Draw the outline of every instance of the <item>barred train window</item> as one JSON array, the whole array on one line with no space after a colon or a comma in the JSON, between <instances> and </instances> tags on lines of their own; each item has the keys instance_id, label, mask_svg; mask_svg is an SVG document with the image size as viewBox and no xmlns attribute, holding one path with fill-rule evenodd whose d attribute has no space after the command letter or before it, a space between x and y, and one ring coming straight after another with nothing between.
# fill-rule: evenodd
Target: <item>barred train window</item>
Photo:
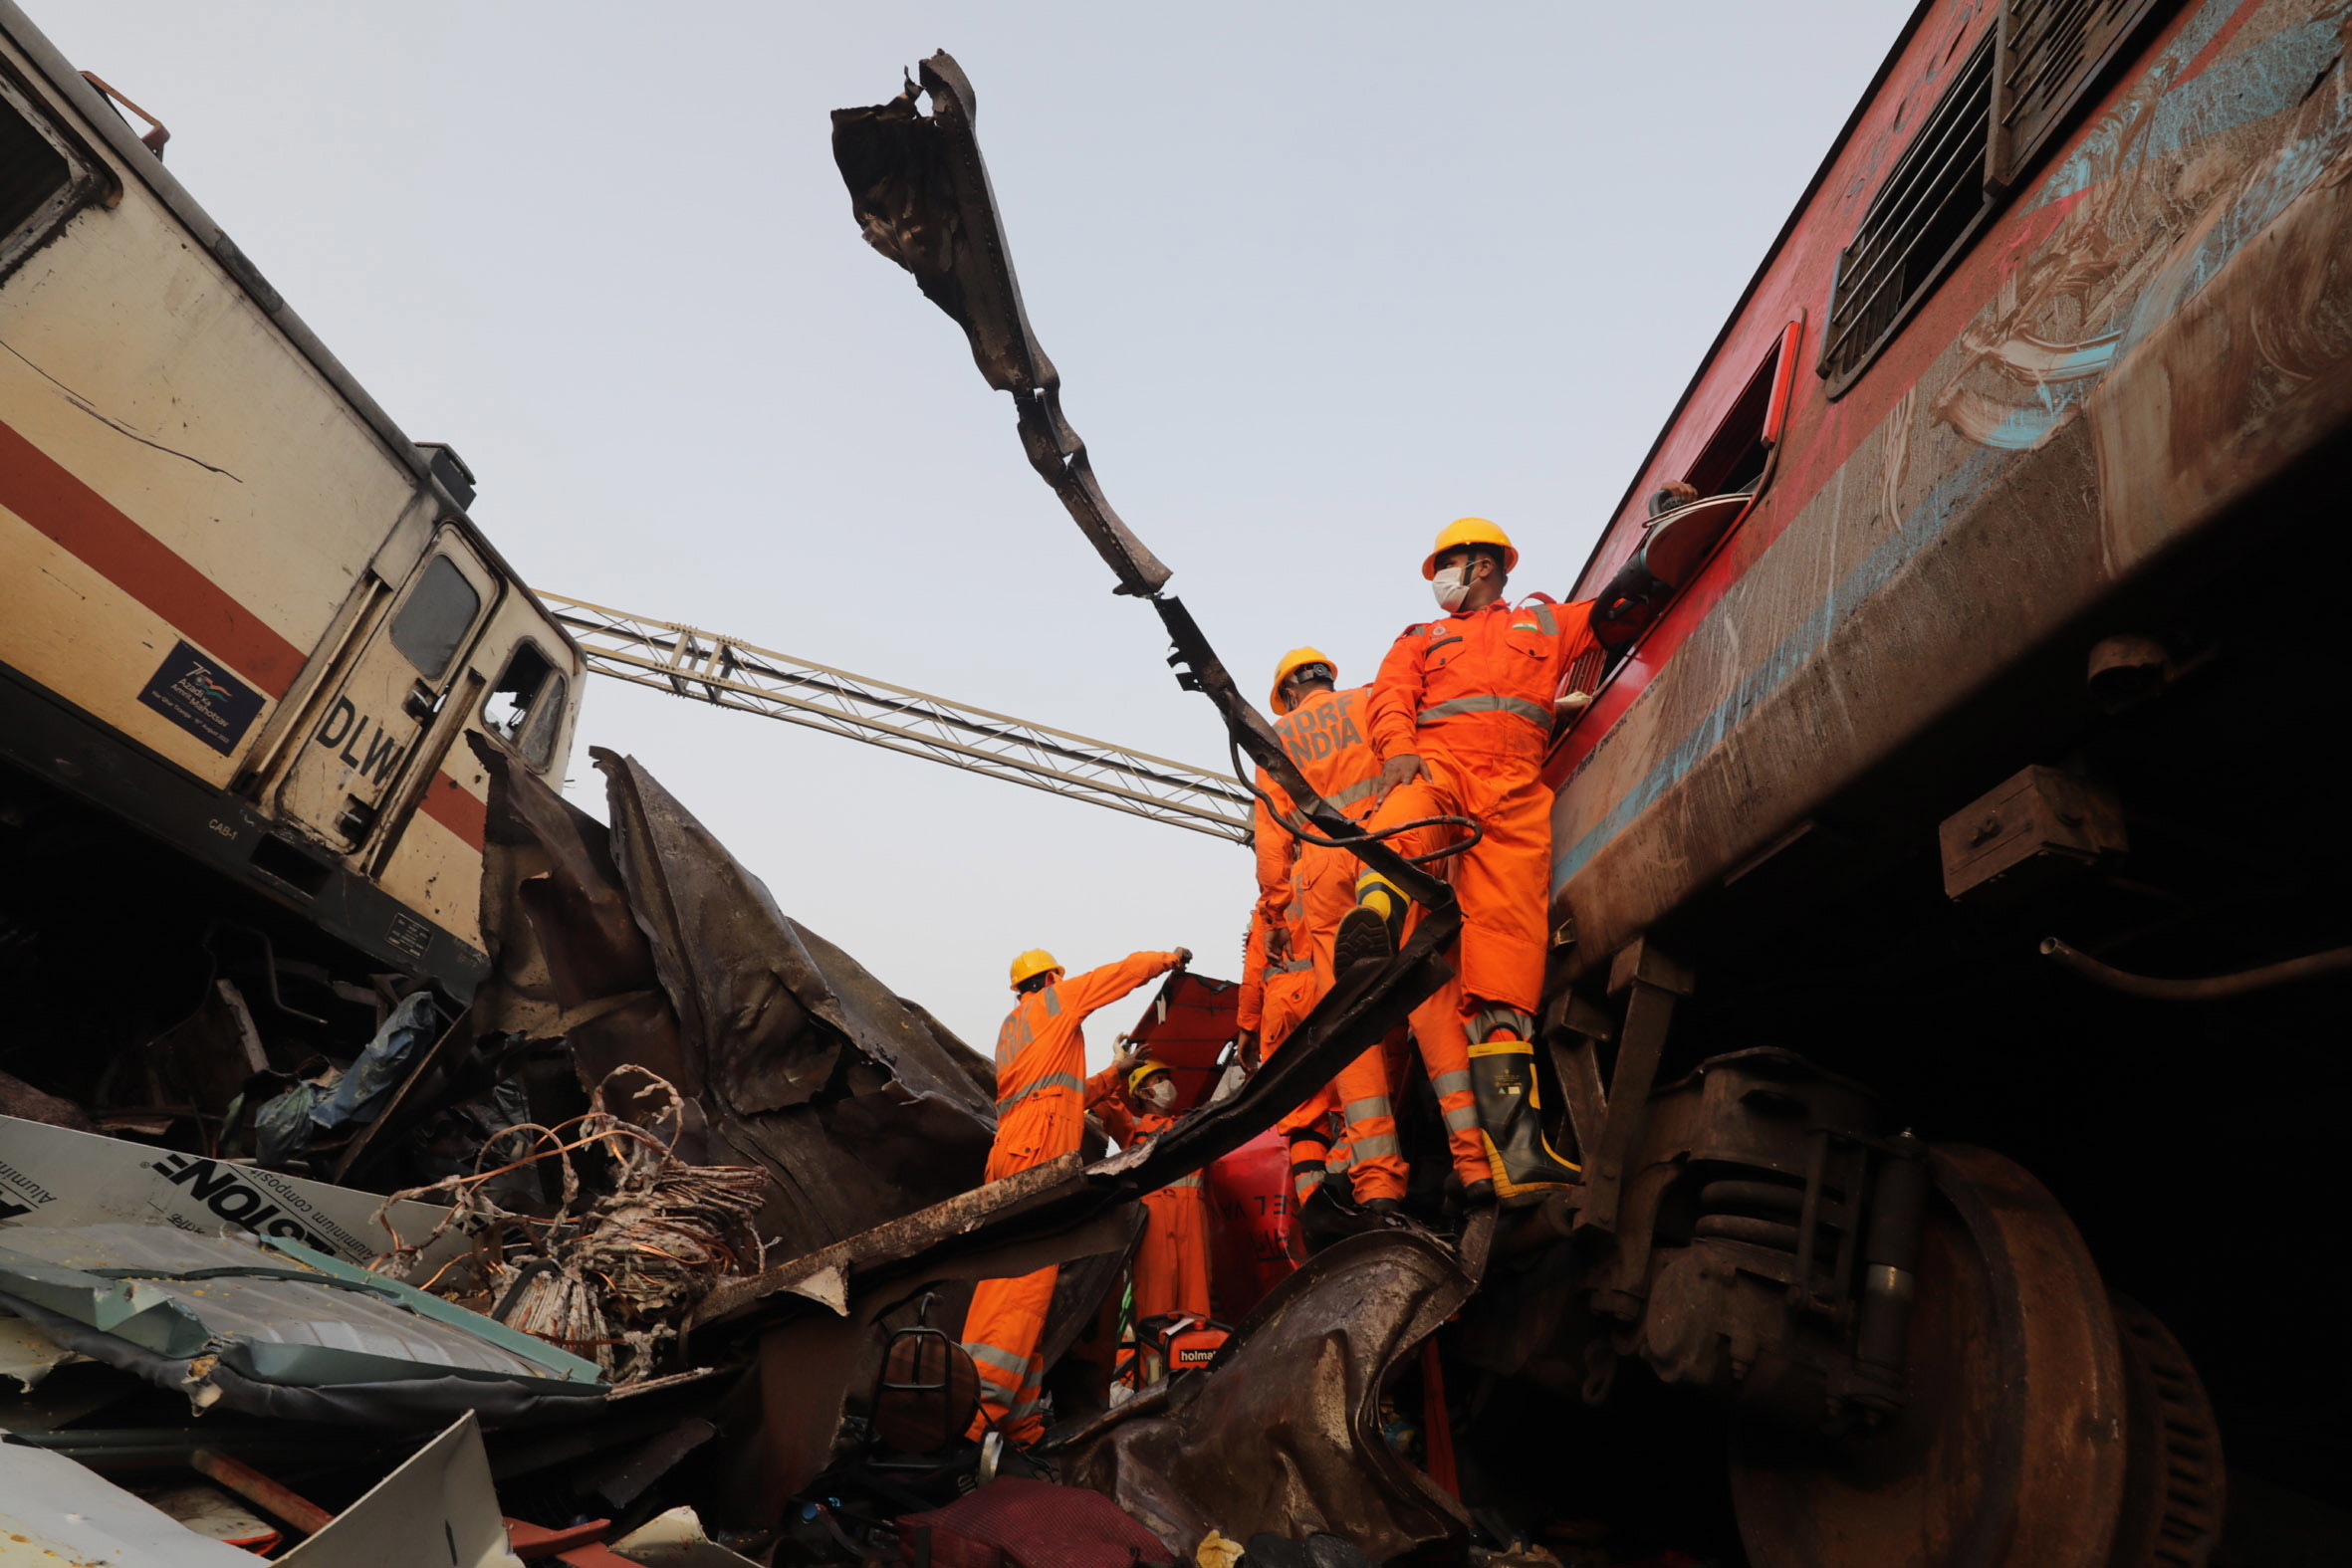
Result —
<instances>
[{"instance_id":1,"label":"barred train window","mask_svg":"<svg viewBox=\"0 0 2352 1568\"><path fill-rule=\"evenodd\" d=\"M1894 164L1837 262L1819 369L1835 399L1858 378L1982 230L1987 220L2040 154L2056 144L2072 116L2145 24L2170 7L2164 0L2007 0Z\"/></svg>"},{"instance_id":2,"label":"barred train window","mask_svg":"<svg viewBox=\"0 0 2352 1568\"><path fill-rule=\"evenodd\" d=\"M16 81L0 73L0 279L4 279L16 266L53 235L77 209L113 185L103 166L38 112L31 98Z\"/></svg>"}]
</instances>

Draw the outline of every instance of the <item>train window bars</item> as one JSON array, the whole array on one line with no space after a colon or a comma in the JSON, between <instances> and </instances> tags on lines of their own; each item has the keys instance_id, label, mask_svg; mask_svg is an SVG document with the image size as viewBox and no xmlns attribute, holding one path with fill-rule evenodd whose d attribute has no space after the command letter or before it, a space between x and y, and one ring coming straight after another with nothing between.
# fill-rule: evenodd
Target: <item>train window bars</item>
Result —
<instances>
[{"instance_id":1,"label":"train window bars","mask_svg":"<svg viewBox=\"0 0 2352 1568\"><path fill-rule=\"evenodd\" d=\"M1834 400L1853 384L1968 248L2001 200L2058 137L2142 26L2170 8L2159 0L2007 0L1902 153L1867 208L1852 242L1839 255L1818 370Z\"/></svg>"},{"instance_id":2,"label":"train window bars","mask_svg":"<svg viewBox=\"0 0 2352 1568\"><path fill-rule=\"evenodd\" d=\"M88 202L113 196L117 184L105 164L41 112L34 98L8 73L0 72L0 279L6 279L24 260L62 230L67 220Z\"/></svg>"},{"instance_id":3,"label":"train window bars","mask_svg":"<svg viewBox=\"0 0 2352 1568\"><path fill-rule=\"evenodd\" d=\"M1833 283L1820 373L1831 381L1830 396L1839 395L1858 377L1976 233L1994 205L1984 183L1998 23L1985 34L1905 149L1866 210L1854 241L1840 254Z\"/></svg>"},{"instance_id":4,"label":"train window bars","mask_svg":"<svg viewBox=\"0 0 2352 1568\"><path fill-rule=\"evenodd\" d=\"M2001 193L2014 186L2033 159L2050 145L2095 82L2102 80L2142 23L2171 8L2154 0L2008 0L1999 19L1994 89L1994 112L1987 185Z\"/></svg>"}]
</instances>

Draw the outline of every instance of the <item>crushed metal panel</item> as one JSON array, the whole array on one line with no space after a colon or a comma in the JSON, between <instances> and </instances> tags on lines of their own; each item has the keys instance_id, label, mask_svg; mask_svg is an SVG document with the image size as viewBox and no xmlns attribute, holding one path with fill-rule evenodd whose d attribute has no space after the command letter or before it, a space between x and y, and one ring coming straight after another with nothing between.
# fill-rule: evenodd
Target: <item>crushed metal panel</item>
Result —
<instances>
[{"instance_id":1,"label":"crushed metal panel","mask_svg":"<svg viewBox=\"0 0 2352 1568\"><path fill-rule=\"evenodd\" d=\"M701 1034L734 1108L750 1114L806 1102L831 1071L833 1053L794 1039L811 1015L885 1068L911 1095L943 1099L993 1128L993 1105L920 1017L846 954L783 914L764 881L741 865L698 820L636 762L599 749L590 753L610 784L613 858L644 921L658 970L689 1032Z\"/></svg>"},{"instance_id":2,"label":"crushed metal panel","mask_svg":"<svg viewBox=\"0 0 2352 1568\"><path fill-rule=\"evenodd\" d=\"M18 1226L0 1233L0 1303L74 1350L186 1394L199 1411L217 1402L258 1415L378 1426L438 1425L453 1409L476 1408L514 1422L586 1415L600 1409L604 1393L592 1364L412 1288L281 1241L269 1249L230 1235L198 1236L161 1226L97 1225L68 1231Z\"/></svg>"},{"instance_id":3,"label":"crushed metal panel","mask_svg":"<svg viewBox=\"0 0 2352 1568\"><path fill-rule=\"evenodd\" d=\"M822 938L782 914L767 888L636 763L601 752L612 825L609 829L565 804L541 780L494 763L482 906L495 965L475 1009L482 1027L568 1041L584 1091L623 1062L649 1067L688 1094L691 1113L677 1152L695 1163L758 1166L770 1177L770 1198L756 1222L773 1254L805 1254L968 1189L980 1180L994 1129L993 1090L975 1053Z\"/></svg>"},{"instance_id":4,"label":"crushed metal panel","mask_svg":"<svg viewBox=\"0 0 2352 1568\"><path fill-rule=\"evenodd\" d=\"M330 1184L0 1115L0 1245L10 1225L21 1223L63 1229L119 1222L166 1226L205 1236L229 1229L290 1239L336 1258L362 1264L391 1248L394 1239L375 1218L382 1197ZM403 1201L390 1214L404 1234L425 1235L448 1212L438 1205ZM455 1230L422 1253L413 1277L426 1277L472 1243Z\"/></svg>"},{"instance_id":5,"label":"crushed metal panel","mask_svg":"<svg viewBox=\"0 0 2352 1568\"><path fill-rule=\"evenodd\" d=\"M1241 1327L1206 1375L1173 1385L1165 1412L1096 1428L1067 1451L1062 1471L1071 1480L1110 1495L1188 1561L1211 1527L1240 1540L1265 1530L1294 1539L1319 1529L1342 1536L1380 1561L1467 1531L1470 1521L1457 1502L1390 1450L1380 1433L1379 1396L1394 1367L1472 1294L1474 1280L1451 1249L1418 1231L1373 1232L1348 1238L1318 1254L1275 1290Z\"/></svg>"},{"instance_id":6,"label":"crushed metal panel","mask_svg":"<svg viewBox=\"0 0 2352 1568\"><path fill-rule=\"evenodd\" d=\"M0 1458L0 1564L7 1568L63 1568L67 1565L103 1565L114 1568L253 1568L254 1555L199 1533L73 1459L41 1450L10 1445Z\"/></svg>"},{"instance_id":7,"label":"crushed metal panel","mask_svg":"<svg viewBox=\"0 0 2352 1568\"><path fill-rule=\"evenodd\" d=\"M276 1561L291 1568L521 1568L522 1560L512 1552L476 1418L470 1411L325 1527Z\"/></svg>"}]
</instances>

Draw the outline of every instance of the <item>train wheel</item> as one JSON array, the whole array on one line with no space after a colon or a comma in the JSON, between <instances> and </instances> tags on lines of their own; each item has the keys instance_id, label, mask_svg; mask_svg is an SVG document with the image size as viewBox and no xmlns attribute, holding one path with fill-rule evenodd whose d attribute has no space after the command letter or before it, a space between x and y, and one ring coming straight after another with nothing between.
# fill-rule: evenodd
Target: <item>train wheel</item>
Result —
<instances>
[{"instance_id":1,"label":"train wheel","mask_svg":"<svg viewBox=\"0 0 2352 1568\"><path fill-rule=\"evenodd\" d=\"M2122 1350L2127 1392L2127 1463L2125 1495L2111 1561L2114 1568L2204 1568L2220 1540L2225 1508L2225 1469L2218 1428L2203 1386L2184 1350L2152 1313L2127 1297L2115 1296L2112 1302Z\"/></svg>"},{"instance_id":2,"label":"train wheel","mask_svg":"<svg viewBox=\"0 0 2352 1568\"><path fill-rule=\"evenodd\" d=\"M1924 1229L1909 1342L1908 1403L1899 1417L1874 1433L1846 1438L1800 1438L1750 1428L1735 1434L1731 1479L1742 1536L1758 1568L2106 1568L2126 1490L2127 1365L2106 1291L2083 1241L2052 1196L2029 1174L1997 1153L1961 1146L1938 1146L1930 1155L1935 1191Z\"/></svg>"}]
</instances>

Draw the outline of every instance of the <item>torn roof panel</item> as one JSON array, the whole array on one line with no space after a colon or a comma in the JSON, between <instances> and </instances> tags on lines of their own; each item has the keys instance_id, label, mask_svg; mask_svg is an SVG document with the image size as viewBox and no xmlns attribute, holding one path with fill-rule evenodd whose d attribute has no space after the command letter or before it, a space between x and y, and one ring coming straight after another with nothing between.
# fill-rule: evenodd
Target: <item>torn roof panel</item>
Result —
<instances>
[{"instance_id":1,"label":"torn roof panel","mask_svg":"<svg viewBox=\"0 0 2352 1568\"><path fill-rule=\"evenodd\" d=\"M326 1383L429 1367L457 1374L563 1380L560 1351L547 1347L544 1358L530 1358L464 1329L426 1318L370 1288L336 1278L294 1256L271 1253L235 1236L201 1236L160 1226L102 1225L72 1229L11 1227L0 1239L0 1289L109 1333L119 1333L162 1354L194 1355L207 1347L237 1360L243 1370L275 1382Z\"/></svg>"},{"instance_id":2,"label":"torn roof panel","mask_svg":"<svg viewBox=\"0 0 2352 1568\"><path fill-rule=\"evenodd\" d=\"M264 1247L234 1235L198 1236L159 1226L96 1226L68 1232L15 1226L0 1238L0 1304L66 1347L187 1396L199 1413L213 1404L281 1419L388 1426L443 1425L456 1411L474 1409L501 1425L567 1419L600 1411L608 1390L592 1363L421 1291L282 1240Z\"/></svg>"}]
</instances>

